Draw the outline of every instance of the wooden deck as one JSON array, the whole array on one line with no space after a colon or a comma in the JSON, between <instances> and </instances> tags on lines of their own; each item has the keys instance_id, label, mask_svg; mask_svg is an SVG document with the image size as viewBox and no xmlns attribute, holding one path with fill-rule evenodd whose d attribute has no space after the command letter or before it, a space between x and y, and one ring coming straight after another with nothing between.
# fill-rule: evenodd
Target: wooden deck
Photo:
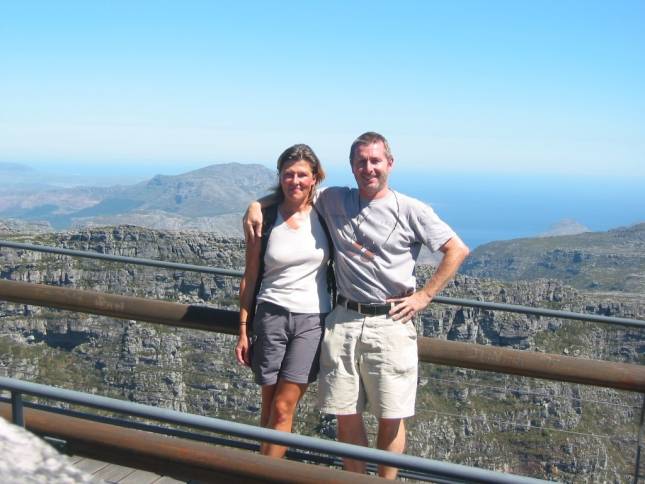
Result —
<instances>
[{"instance_id":1,"label":"wooden deck","mask_svg":"<svg viewBox=\"0 0 645 484\"><path fill-rule=\"evenodd\" d=\"M185 484L187 481L180 481L170 477L160 475L150 472L108 463L93 459L76 456L72 456L70 459L74 466L96 478L97 480L112 484Z\"/></svg>"}]
</instances>

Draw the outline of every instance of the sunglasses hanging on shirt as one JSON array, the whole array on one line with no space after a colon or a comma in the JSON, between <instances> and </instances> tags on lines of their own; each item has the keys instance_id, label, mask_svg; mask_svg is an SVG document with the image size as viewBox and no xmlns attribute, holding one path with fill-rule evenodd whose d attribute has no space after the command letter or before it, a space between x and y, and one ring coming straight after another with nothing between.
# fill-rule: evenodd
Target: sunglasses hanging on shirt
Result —
<instances>
[{"instance_id":1,"label":"sunglasses hanging on shirt","mask_svg":"<svg viewBox=\"0 0 645 484\"><path fill-rule=\"evenodd\" d=\"M352 219L350 219L350 223L354 236L354 240L351 245L358 250L362 259L372 261L375 259L377 251L377 247L373 240L372 240L360 231L360 227L367 217L370 207L369 205L362 207L360 196L358 193L357 200L358 210L356 220L357 218L357 223L355 227ZM397 209L395 219L395 223L385 240L381 245L385 247L391 236L398 225L399 221L400 207L396 192L390 189L390 190L395 198ZM363 236L359 239L369 241L371 249L366 246L366 244L359 242L358 232ZM361 219L359 223L358 219L359 215ZM365 213L363 213L363 209L365 209Z\"/></svg>"}]
</instances>

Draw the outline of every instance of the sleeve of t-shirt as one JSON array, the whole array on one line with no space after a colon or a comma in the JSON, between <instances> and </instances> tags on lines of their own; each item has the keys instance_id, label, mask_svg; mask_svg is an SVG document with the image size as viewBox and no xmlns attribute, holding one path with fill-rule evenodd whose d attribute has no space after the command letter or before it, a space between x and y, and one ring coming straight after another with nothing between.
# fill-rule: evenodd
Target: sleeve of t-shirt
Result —
<instances>
[{"instance_id":1,"label":"sleeve of t-shirt","mask_svg":"<svg viewBox=\"0 0 645 484\"><path fill-rule=\"evenodd\" d=\"M413 200L410 218L411 227L415 232L419 240L433 252L435 252L457 234L444 222L434 211L429 205L417 200Z\"/></svg>"},{"instance_id":2,"label":"sleeve of t-shirt","mask_svg":"<svg viewBox=\"0 0 645 484\"><path fill-rule=\"evenodd\" d=\"M313 202L316 206L316 208L321 208L317 205L320 203L319 200L321 196L327 189L327 187L317 187L314 192L313 198Z\"/></svg>"},{"instance_id":3,"label":"sleeve of t-shirt","mask_svg":"<svg viewBox=\"0 0 645 484\"><path fill-rule=\"evenodd\" d=\"M334 193L339 193L337 192L343 188L340 187L321 187L317 189L313 199L314 206L323 217L327 217L330 211L330 206L331 200L334 196Z\"/></svg>"}]
</instances>

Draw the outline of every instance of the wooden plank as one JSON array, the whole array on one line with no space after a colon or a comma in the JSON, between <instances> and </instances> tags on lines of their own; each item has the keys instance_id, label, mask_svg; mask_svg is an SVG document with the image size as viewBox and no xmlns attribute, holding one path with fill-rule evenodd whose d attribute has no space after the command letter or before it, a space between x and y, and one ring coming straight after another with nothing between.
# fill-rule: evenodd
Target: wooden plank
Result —
<instances>
[{"instance_id":1,"label":"wooden plank","mask_svg":"<svg viewBox=\"0 0 645 484\"><path fill-rule=\"evenodd\" d=\"M84 458L75 464L75 467L87 473L92 474L102 469L108 465L106 462L104 462L88 458Z\"/></svg>"},{"instance_id":2,"label":"wooden plank","mask_svg":"<svg viewBox=\"0 0 645 484\"><path fill-rule=\"evenodd\" d=\"M150 484L155 482L159 479L160 475L147 471L137 470L130 474L119 482L119 484Z\"/></svg>"},{"instance_id":3,"label":"wooden plank","mask_svg":"<svg viewBox=\"0 0 645 484\"><path fill-rule=\"evenodd\" d=\"M185 481L180 481L168 476L162 476L161 478L156 481L154 481L154 484L184 484L187 482Z\"/></svg>"},{"instance_id":4,"label":"wooden plank","mask_svg":"<svg viewBox=\"0 0 645 484\"><path fill-rule=\"evenodd\" d=\"M136 469L129 467L113 464L109 464L109 465L95 473L94 476L110 483L117 483L128 476L136 471Z\"/></svg>"}]
</instances>

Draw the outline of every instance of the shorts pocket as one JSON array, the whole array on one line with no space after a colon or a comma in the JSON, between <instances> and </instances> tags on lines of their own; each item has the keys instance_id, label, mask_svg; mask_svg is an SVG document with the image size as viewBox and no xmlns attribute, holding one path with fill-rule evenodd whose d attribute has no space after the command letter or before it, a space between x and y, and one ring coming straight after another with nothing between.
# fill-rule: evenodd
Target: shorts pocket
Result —
<instances>
[{"instance_id":1,"label":"shorts pocket","mask_svg":"<svg viewBox=\"0 0 645 484\"><path fill-rule=\"evenodd\" d=\"M416 326L412 320L408 321L404 325L406 328L410 337L415 339L416 341L417 335L417 331Z\"/></svg>"},{"instance_id":2,"label":"shorts pocket","mask_svg":"<svg viewBox=\"0 0 645 484\"><path fill-rule=\"evenodd\" d=\"M329 313L328 313L324 319L324 326L325 330L332 329L335 324L336 320L336 317L338 312L336 308L335 308Z\"/></svg>"},{"instance_id":3,"label":"shorts pocket","mask_svg":"<svg viewBox=\"0 0 645 484\"><path fill-rule=\"evenodd\" d=\"M321 368L330 371L342 366L342 361L343 357L347 351L346 346L346 340L342 325L336 325L336 311L332 311L327 318L325 322L325 327L320 352L320 364Z\"/></svg>"},{"instance_id":4,"label":"shorts pocket","mask_svg":"<svg viewBox=\"0 0 645 484\"><path fill-rule=\"evenodd\" d=\"M398 323L398 328L396 328L388 338L389 354L389 366L391 371L395 373L408 373L417 367L418 363L417 332L413 323L409 322L404 324Z\"/></svg>"},{"instance_id":5,"label":"shorts pocket","mask_svg":"<svg viewBox=\"0 0 645 484\"><path fill-rule=\"evenodd\" d=\"M257 335L253 335L248 338L249 342L248 353L248 357L251 364L251 368L253 365L253 361L254 349L257 339Z\"/></svg>"}]
</instances>

